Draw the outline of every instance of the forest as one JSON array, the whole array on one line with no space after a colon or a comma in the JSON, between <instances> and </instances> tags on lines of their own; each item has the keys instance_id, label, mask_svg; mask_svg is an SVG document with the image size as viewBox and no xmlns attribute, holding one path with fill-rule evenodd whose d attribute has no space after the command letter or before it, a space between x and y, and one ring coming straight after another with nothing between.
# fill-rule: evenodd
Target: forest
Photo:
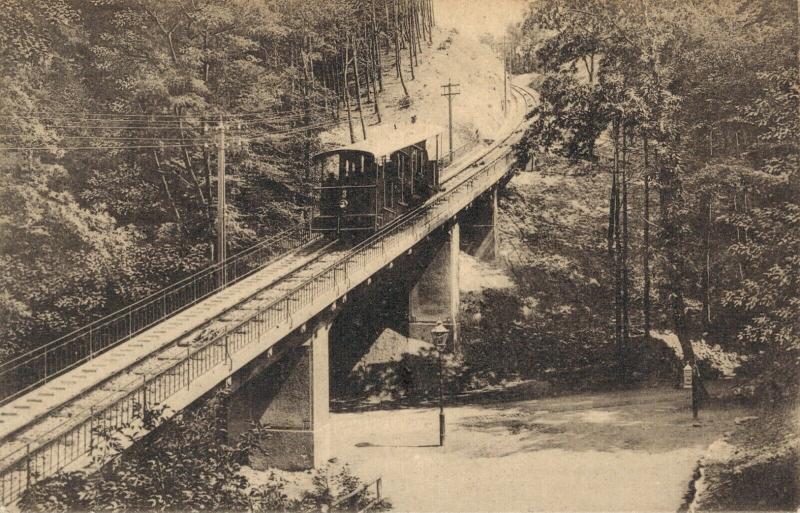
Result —
<instances>
[{"instance_id":1,"label":"forest","mask_svg":"<svg viewBox=\"0 0 800 513\"><path fill-rule=\"evenodd\" d=\"M592 388L632 390L654 374L676 383L684 363L697 364L700 381L719 377L696 349L701 341L742 357L737 391L760 405L790 407L800 384L800 158L798 5L790 0L646 0L536 0L500 45L512 74L528 74L540 100L528 115L529 125L515 151L518 169L532 168L535 180L520 172L501 195L501 237L511 250L504 264L516 284L510 291L488 289L462 299L463 355L447 356L444 380L448 396L524 379L541 380L552 394ZM384 78L394 76L404 91L399 108L412 102L406 87L431 47L436 20L431 0L0 0L1 135L0 174L0 364L212 264L219 257L217 168L223 148L227 182L225 213L229 256L307 219L314 183L309 164L327 130L344 127L351 142L366 138L386 107ZM287 499L282 483L254 489L240 475L253 439L230 447L218 422L223 408L214 400L183 415L148 444L103 469L105 480L69 472L28 493L22 505L29 510L131 509L315 510L331 502L329 480L345 495L361 485L347 470L324 469L314 476L316 487L298 502ZM440 370L432 353L399 362L405 372L411 359L428 374L410 385L424 401L436 395ZM686 362L656 352L664 333L676 336ZM755 482L779 468L769 458L765 469L746 468ZM764 434L782 442L783 424ZM381 386L403 388L380 374ZM793 433L794 461L800 438Z\"/></svg>"},{"instance_id":2,"label":"forest","mask_svg":"<svg viewBox=\"0 0 800 513\"><path fill-rule=\"evenodd\" d=\"M600 313L594 328L604 330L613 342L618 382L629 382L632 370L627 359L645 335L657 330L675 332L688 362L695 361L691 341L702 339L745 355L752 386L773 400L796 397L800 358L800 239L798 203L799 127L797 7L793 2L645 2L634 6L626 3L542 0L531 5L524 21L509 31L511 69L518 73L533 72L541 100L530 115L532 124L516 151L522 164L534 159L541 167L560 158L576 173L607 177L606 222L603 231L586 235L583 260L591 253L603 287L603 305L577 293L574 307Z\"/></svg>"},{"instance_id":3,"label":"forest","mask_svg":"<svg viewBox=\"0 0 800 513\"><path fill-rule=\"evenodd\" d=\"M213 263L217 254L217 161L221 147L225 147L227 256L303 220L311 198L310 156L321 148L320 131L347 124L351 141L367 137L368 125L380 121L384 75L393 72L403 85L413 79L419 55L431 37L434 20L431 0L336 0L320 2L297 0L194 0L180 3L154 0L3 0L0 4L0 66L2 73L0 168L0 337L0 361L6 360L112 312Z\"/></svg>"}]
</instances>

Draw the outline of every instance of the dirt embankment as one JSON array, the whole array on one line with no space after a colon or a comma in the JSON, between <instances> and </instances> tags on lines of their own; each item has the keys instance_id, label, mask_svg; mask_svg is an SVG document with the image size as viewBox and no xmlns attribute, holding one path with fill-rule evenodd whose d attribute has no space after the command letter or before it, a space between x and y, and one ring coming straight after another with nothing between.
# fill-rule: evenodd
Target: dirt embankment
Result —
<instances>
[{"instance_id":1,"label":"dirt embankment","mask_svg":"<svg viewBox=\"0 0 800 513\"><path fill-rule=\"evenodd\" d=\"M711 445L699 463L694 479L690 486L682 511L795 511L800 505L800 466L797 461L800 456L800 434L797 430L800 412L797 407L760 410L756 416L737 419L737 427Z\"/></svg>"}]
</instances>

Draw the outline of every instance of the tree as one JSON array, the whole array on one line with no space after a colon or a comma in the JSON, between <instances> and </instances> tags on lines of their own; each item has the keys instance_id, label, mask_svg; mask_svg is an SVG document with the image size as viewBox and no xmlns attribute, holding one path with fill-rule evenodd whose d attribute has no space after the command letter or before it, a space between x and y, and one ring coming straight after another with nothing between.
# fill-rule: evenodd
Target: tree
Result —
<instances>
[{"instance_id":1,"label":"tree","mask_svg":"<svg viewBox=\"0 0 800 513\"><path fill-rule=\"evenodd\" d=\"M688 361L694 360L691 342L701 323L708 336L729 346L737 343L756 342L757 323L766 323L785 336L772 347L784 346L795 333L784 316L769 321L744 305L741 285L749 280L768 280L765 268L751 261L749 255L776 252L769 260L786 274L794 271L794 261L786 259L792 241L773 242L772 249L750 247L746 256L742 247L772 239L757 220L785 216L776 225L792 226L796 192L798 95L796 85L797 43L791 35L797 28L796 4L761 2L710 2L698 5L678 2L647 2L631 5L619 2L589 3L576 0L568 2L541 2L531 7L517 39L537 49L535 64L542 73L540 105L533 114L533 123L517 150L525 162L535 152L551 151L574 160L594 160L594 146L610 139L614 154L609 205L608 246L615 263L614 275L619 277L618 340L624 341L628 298L627 274L643 273L643 330L650 331L651 319L650 288L655 287L661 312L678 336ZM641 169L644 211L641 266L626 257L631 241L625 236L627 209L632 183L629 167ZM650 178L656 181L660 218L654 227L658 238L650 238ZM780 289L787 299L790 312L795 296L789 289ZM656 262L657 280L651 280L650 261ZM641 140L642 152L633 151L635 140ZM763 241L755 242L755 225ZM779 282L792 287L793 280Z\"/></svg>"}]
</instances>

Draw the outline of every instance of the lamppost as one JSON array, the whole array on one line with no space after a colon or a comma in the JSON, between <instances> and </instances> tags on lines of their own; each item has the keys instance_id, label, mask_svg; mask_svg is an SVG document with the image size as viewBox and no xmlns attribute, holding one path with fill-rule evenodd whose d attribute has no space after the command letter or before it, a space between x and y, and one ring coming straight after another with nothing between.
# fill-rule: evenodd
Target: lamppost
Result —
<instances>
[{"instance_id":1,"label":"lamppost","mask_svg":"<svg viewBox=\"0 0 800 513\"><path fill-rule=\"evenodd\" d=\"M433 342L437 349L438 359L439 400L439 446L443 446L445 438L445 421L443 395L443 362L442 357L447 341L449 331L439 319L436 326L431 331Z\"/></svg>"}]
</instances>

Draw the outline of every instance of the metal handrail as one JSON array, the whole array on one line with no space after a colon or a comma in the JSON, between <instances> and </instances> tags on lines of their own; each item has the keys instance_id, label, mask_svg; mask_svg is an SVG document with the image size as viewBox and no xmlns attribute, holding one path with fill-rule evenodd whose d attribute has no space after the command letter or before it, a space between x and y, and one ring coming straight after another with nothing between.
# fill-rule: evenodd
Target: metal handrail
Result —
<instances>
[{"instance_id":1,"label":"metal handrail","mask_svg":"<svg viewBox=\"0 0 800 513\"><path fill-rule=\"evenodd\" d=\"M148 328L174 315L214 293L229 286L267 264L282 254L310 241L313 237L306 223L301 223L230 257L223 262L213 264L157 291L133 303L47 343L0 364L0 405L6 404L27 391L133 337Z\"/></svg>"},{"instance_id":2,"label":"metal handrail","mask_svg":"<svg viewBox=\"0 0 800 513\"><path fill-rule=\"evenodd\" d=\"M462 155L462 152L466 154L466 150L471 149L478 144L477 140L475 141L471 140L466 142L452 151L452 158L451 160L449 152L438 159L438 164L441 168L449 166L453 162Z\"/></svg>"},{"instance_id":3,"label":"metal handrail","mask_svg":"<svg viewBox=\"0 0 800 513\"><path fill-rule=\"evenodd\" d=\"M374 485L376 490L376 498L369 503L363 508L357 511L359 513L369 511L378 503L382 500L382 477L378 477L372 481L364 484L342 497L337 498L330 503L329 508L331 510L339 506L345 502L367 491Z\"/></svg>"},{"instance_id":4,"label":"metal handrail","mask_svg":"<svg viewBox=\"0 0 800 513\"><path fill-rule=\"evenodd\" d=\"M457 184L435 197L424 206L392 221L383 229L358 245L327 267L265 306L260 308L208 340L201 346L186 348L186 357L178 360L166 360L163 366L146 375L132 376L132 381L111 391L88 407L76 412L53 428L29 440L11 440L8 444L17 445L17 449L4 457L0 474L0 502L5 505L13 503L33 483L51 475L91 453L94 446L95 428L131 421L137 406L146 410L150 405L161 404L222 363L229 361L232 354L262 340L264 333L292 320L292 316L327 293L341 294L340 285L351 286L349 275L348 264L358 265L362 270L387 252L398 249L400 230L409 230L415 235L420 226L426 233L453 216L449 209L432 216L433 208L455 195L469 194L461 200L468 202L479 179L488 178L502 159L509 160L511 150L507 149ZM496 147L479 158L484 158L501 147ZM509 170L503 167L501 177Z\"/></svg>"}]
</instances>

